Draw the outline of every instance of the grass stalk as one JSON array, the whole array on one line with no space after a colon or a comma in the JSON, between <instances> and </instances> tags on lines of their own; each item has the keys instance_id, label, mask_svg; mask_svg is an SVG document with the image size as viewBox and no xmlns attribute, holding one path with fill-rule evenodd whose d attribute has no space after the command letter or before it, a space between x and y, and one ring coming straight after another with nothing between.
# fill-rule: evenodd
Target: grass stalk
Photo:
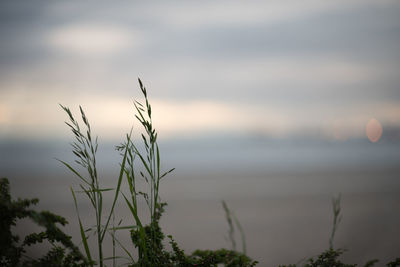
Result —
<instances>
[{"instance_id":1,"label":"grass stalk","mask_svg":"<svg viewBox=\"0 0 400 267\"><path fill-rule=\"evenodd\" d=\"M223 208L225 212L225 216L228 224L229 226L228 236L231 243L232 249L233 251L237 251L236 248L236 241L234 233L235 231L235 224L239 231L242 243L242 253L245 254L247 250L246 245L246 239L244 231L238 219L234 213L228 206L224 200L223 199L222 204Z\"/></svg>"},{"instance_id":2,"label":"grass stalk","mask_svg":"<svg viewBox=\"0 0 400 267\"><path fill-rule=\"evenodd\" d=\"M95 231L97 239L98 263L100 267L104 266L103 241L109 223L114 211L115 204L118 198L124 165L125 159L122 161L120 176L118 182L112 207L109 213L105 227L103 227L102 216L103 218L103 192L111 190L112 189L104 189L100 186L96 164L96 154L98 147L97 137L94 139L92 138L91 127L89 122L81 106L80 108L81 118L87 130L82 130L78 122L74 117L69 108L60 105L63 110L68 114L69 122L65 122L69 127L74 135L75 140L71 145L73 149L72 151L76 158L75 162L86 170L89 177L87 178L76 169L66 162L58 160L76 175L78 176L83 183L79 185L83 192L88 198L94 210L96 223L95 227ZM83 229L82 222L78 216L81 232L81 236L88 258L91 258L89 249L87 245L87 239ZM73 196L77 212L78 212L78 207L74 191L71 189Z\"/></svg>"},{"instance_id":3,"label":"grass stalk","mask_svg":"<svg viewBox=\"0 0 400 267\"><path fill-rule=\"evenodd\" d=\"M342 218L341 213L340 215L341 209L341 195L339 194L338 196L333 198L332 200L332 204L333 218L333 224L331 234L329 241L329 249L333 250L333 243L336 232L339 224Z\"/></svg>"}]
</instances>

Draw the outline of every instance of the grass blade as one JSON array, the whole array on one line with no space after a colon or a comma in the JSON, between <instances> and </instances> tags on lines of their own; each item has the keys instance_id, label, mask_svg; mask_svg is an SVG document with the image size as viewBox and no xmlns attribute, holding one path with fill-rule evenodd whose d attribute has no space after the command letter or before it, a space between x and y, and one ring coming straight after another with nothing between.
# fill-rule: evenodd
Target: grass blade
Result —
<instances>
[{"instance_id":1,"label":"grass blade","mask_svg":"<svg viewBox=\"0 0 400 267\"><path fill-rule=\"evenodd\" d=\"M116 238L115 238L114 234L110 233L113 237L115 240L119 245L125 252L129 257L132 262L134 262L134 258L133 257L126 247ZM124 258L122 257L115 257L118 258Z\"/></svg>"},{"instance_id":2,"label":"grass blade","mask_svg":"<svg viewBox=\"0 0 400 267\"><path fill-rule=\"evenodd\" d=\"M137 226L135 225L132 225L128 226L121 226L109 228L108 230L124 230L137 228Z\"/></svg>"},{"instance_id":3,"label":"grass blade","mask_svg":"<svg viewBox=\"0 0 400 267\"><path fill-rule=\"evenodd\" d=\"M157 178L160 179L160 156L158 144L156 144L156 148L157 156L156 154L157 158Z\"/></svg>"},{"instance_id":4,"label":"grass blade","mask_svg":"<svg viewBox=\"0 0 400 267\"><path fill-rule=\"evenodd\" d=\"M126 146L123 159L121 164L119 176L116 190L111 210L106 223L104 229L107 229L112 215L114 211L115 205L119 195L121 184L125 168L125 166L127 158L128 150L128 146ZM107 231L102 232L101 241L104 239L105 233ZM127 138L128 144L130 141L131 133Z\"/></svg>"},{"instance_id":5,"label":"grass blade","mask_svg":"<svg viewBox=\"0 0 400 267\"><path fill-rule=\"evenodd\" d=\"M86 254L91 265L92 267L93 265L93 261L91 256L90 251L85 233L85 231L84 231L80 217L75 194L71 186L70 188L74 201L74 203L78 219L80 228L80 232L82 240Z\"/></svg>"},{"instance_id":6,"label":"grass blade","mask_svg":"<svg viewBox=\"0 0 400 267\"><path fill-rule=\"evenodd\" d=\"M84 178L73 168L67 163L61 160L57 159L56 160L60 162L64 165L69 169L83 181L88 185L90 186L91 184Z\"/></svg>"},{"instance_id":7,"label":"grass blade","mask_svg":"<svg viewBox=\"0 0 400 267\"><path fill-rule=\"evenodd\" d=\"M173 168L171 169L163 174L163 175L160 176L160 179L164 177L168 174L175 170L175 168Z\"/></svg>"},{"instance_id":8,"label":"grass blade","mask_svg":"<svg viewBox=\"0 0 400 267\"><path fill-rule=\"evenodd\" d=\"M111 191L115 189L113 188L106 188L104 189L90 189L86 190L86 189L83 191L76 191L76 193L83 193L87 192L94 193L98 193L102 192Z\"/></svg>"}]
</instances>

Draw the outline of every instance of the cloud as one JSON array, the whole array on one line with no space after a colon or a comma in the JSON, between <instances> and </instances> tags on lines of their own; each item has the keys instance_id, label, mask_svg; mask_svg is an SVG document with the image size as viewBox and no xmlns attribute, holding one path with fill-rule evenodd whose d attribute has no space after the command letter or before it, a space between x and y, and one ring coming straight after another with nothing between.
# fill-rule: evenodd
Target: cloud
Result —
<instances>
[{"instance_id":1,"label":"cloud","mask_svg":"<svg viewBox=\"0 0 400 267\"><path fill-rule=\"evenodd\" d=\"M179 1L174 4L168 3L151 9L153 13L157 14L157 20L168 26L182 29L183 28L192 29L214 27L237 26L241 27L245 26L264 25L272 25L277 23L288 22L309 17L329 11L346 9L362 2L369 5L373 1L337 1L329 2L316 0L312 0L301 2L290 0L281 1L276 0L270 1L253 1L249 2L237 1L217 1L219 2L211 1L194 2L189 1L183 3Z\"/></svg>"},{"instance_id":2,"label":"cloud","mask_svg":"<svg viewBox=\"0 0 400 267\"><path fill-rule=\"evenodd\" d=\"M120 26L103 25L93 24L78 24L74 25L69 25L57 28L50 33L48 37L48 41L52 46L65 52L73 53L77 53L81 55L92 56L102 56L115 54L132 47L141 45L142 40L138 33L133 31L132 29L125 29Z\"/></svg>"},{"instance_id":3,"label":"cloud","mask_svg":"<svg viewBox=\"0 0 400 267\"><path fill-rule=\"evenodd\" d=\"M284 106L278 103L235 103L218 100L203 100L197 99L175 100L159 98L151 98L155 126L163 138L186 136L202 136L211 134L247 134L255 133L278 138L303 134L308 135L317 133L324 138L360 137L364 136L364 127L370 118L375 117L385 125L398 125L398 118L400 114L399 102L384 102L371 104L366 102L352 103L343 103L339 106L328 103L316 103L299 106L289 105ZM82 92L78 95L72 96L66 92L62 95L55 93L50 93L46 95L37 95L32 91L15 90L1 93L0 104L0 137L45 138L57 138L66 137L69 133L63 122L67 118L58 106L58 102L70 107L78 117L78 106L82 105L88 117L95 132L103 139L120 139L134 125L136 134L141 127L135 120L132 99L115 96L111 93L94 95L89 92Z\"/></svg>"}]
</instances>

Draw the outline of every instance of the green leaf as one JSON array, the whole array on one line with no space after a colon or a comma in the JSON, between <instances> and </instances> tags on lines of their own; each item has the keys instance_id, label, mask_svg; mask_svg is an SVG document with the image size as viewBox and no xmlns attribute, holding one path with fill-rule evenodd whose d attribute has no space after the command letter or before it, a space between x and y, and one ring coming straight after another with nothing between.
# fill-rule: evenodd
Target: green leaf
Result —
<instances>
[{"instance_id":1,"label":"green leaf","mask_svg":"<svg viewBox=\"0 0 400 267\"><path fill-rule=\"evenodd\" d=\"M168 174L175 170L175 168L173 168L163 174L160 178L160 179L167 175Z\"/></svg>"},{"instance_id":2,"label":"green leaf","mask_svg":"<svg viewBox=\"0 0 400 267\"><path fill-rule=\"evenodd\" d=\"M90 186L90 183L84 178L73 168L68 164L65 162L61 160L57 159L55 159L65 165L68 169L69 169L83 181L88 185Z\"/></svg>"},{"instance_id":3,"label":"green leaf","mask_svg":"<svg viewBox=\"0 0 400 267\"><path fill-rule=\"evenodd\" d=\"M78 218L80 228L80 232L82 240L87 257L91 265L92 267L93 265L93 261L91 256L90 251L85 233L85 232L82 225L77 204L76 197L72 188L71 186L70 188L74 201L74 203Z\"/></svg>"},{"instance_id":4,"label":"green leaf","mask_svg":"<svg viewBox=\"0 0 400 267\"><path fill-rule=\"evenodd\" d=\"M125 164L127 159L128 147L129 146L126 146L123 159L120 167L120 171L118 179L117 187L116 189L114 198L111 210L104 228L107 229L108 226L111 218L114 211L115 206L120 190L122 180L125 168ZM101 237L101 241L103 241L105 234L106 231L104 231ZM126 138L128 139L127 142L129 144L131 136L130 135Z\"/></svg>"},{"instance_id":5,"label":"green leaf","mask_svg":"<svg viewBox=\"0 0 400 267\"><path fill-rule=\"evenodd\" d=\"M160 156L158 144L156 144L156 150L157 156L156 154L157 160L157 176L159 180L160 177Z\"/></svg>"},{"instance_id":6,"label":"green leaf","mask_svg":"<svg viewBox=\"0 0 400 267\"><path fill-rule=\"evenodd\" d=\"M133 225L129 226L123 226L108 228L108 230L119 230L134 229L138 227L139 226Z\"/></svg>"},{"instance_id":7,"label":"green leaf","mask_svg":"<svg viewBox=\"0 0 400 267\"><path fill-rule=\"evenodd\" d=\"M136 147L134 146L136 154L138 155L141 160L141 161L145 167L150 176L153 177L153 174L151 170L143 157Z\"/></svg>"},{"instance_id":8,"label":"green leaf","mask_svg":"<svg viewBox=\"0 0 400 267\"><path fill-rule=\"evenodd\" d=\"M96 205L94 199L92 195L90 194L89 189L84 188L81 184L79 186L81 187L83 191L79 191L85 193L87 195L91 202L93 207L95 208Z\"/></svg>"},{"instance_id":9,"label":"green leaf","mask_svg":"<svg viewBox=\"0 0 400 267\"><path fill-rule=\"evenodd\" d=\"M132 215L134 218L138 227L143 228L142 224L137 214L137 211L132 205L129 201L124 194L122 194L132 214Z\"/></svg>"},{"instance_id":10,"label":"green leaf","mask_svg":"<svg viewBox=\"0 0 400 267\"><path fill-rule=\"evenodd\" d=\"M134 259L131 254L121 242L116 238L115 237L113 234L114 233L110 233L115 239L115 240L125 252L129 257L129 258L133 263L134 261ZM123 258L122 256L121 258Z\"/></svg>"},{"instance_id":11,"label":"green leaf","mask_svg":"<svg viewBox=\"0 0 400 267\"><path fill-rule=\"evenodd\" d=\"M82 193L89 192L94 193L92 192L98 193L102 192L111 191L115 189L113 188L107 188L103 189L86 189L83 191L74 191L77 193Z\"/></svg>"}]
</instances>

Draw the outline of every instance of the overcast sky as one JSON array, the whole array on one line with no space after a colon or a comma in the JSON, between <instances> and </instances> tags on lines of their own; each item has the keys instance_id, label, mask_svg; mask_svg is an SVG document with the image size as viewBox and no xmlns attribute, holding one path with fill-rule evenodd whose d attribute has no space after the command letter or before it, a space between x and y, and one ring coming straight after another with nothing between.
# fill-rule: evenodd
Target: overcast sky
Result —
<instances>
[{"instance_id":1,"label":"overcast sky","mask_svg":"<svg viewBox=\"0 0 400 267\"><path fill-rule=\"evenodd\" d=\"M0 139L23 138L57 138L69 133L63 123L66 117L58 106L60 102L76 111L79 104L84 107L96 131L106 138L117 139L130 128L133 121L132 99L141 97L137 82L138 75L148 89L153 106L156 126L164 137L222 133L245 134L259 134L276 137L292 136L301 133L341 139L363 136L369 119L376 118L386 128L400 127L400 1L354 1L135 1L0 1Z\"/></svg>"}]
</instances>

